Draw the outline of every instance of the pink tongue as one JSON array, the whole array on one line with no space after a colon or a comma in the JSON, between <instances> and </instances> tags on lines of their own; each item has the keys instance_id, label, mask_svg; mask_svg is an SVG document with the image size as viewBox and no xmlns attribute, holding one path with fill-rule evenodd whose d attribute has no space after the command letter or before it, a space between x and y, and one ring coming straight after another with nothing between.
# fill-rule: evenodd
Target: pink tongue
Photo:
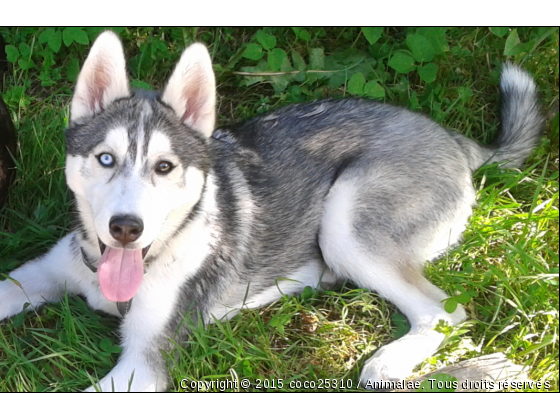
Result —
<instances>
[{"instance_id":1,"label":"pink tongue","mask_svg":"<svg viewBox=\"0 0 560 420\"><path fill-rule=\"evenodd\" d=\"M98 266L98 278L103 295L110 301L119 302L127 302L134 296L139 287L143 277L143 272L142 249L132 250L117 248L112 248L107 246Z\"/></svg>"}]
</instances>

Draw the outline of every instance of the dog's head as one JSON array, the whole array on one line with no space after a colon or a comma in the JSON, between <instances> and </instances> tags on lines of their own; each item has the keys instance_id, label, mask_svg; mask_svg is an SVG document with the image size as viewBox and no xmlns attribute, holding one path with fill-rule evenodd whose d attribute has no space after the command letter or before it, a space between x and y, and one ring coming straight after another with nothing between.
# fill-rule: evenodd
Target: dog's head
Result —
<instances>
[{"instance_id":1,"label":"dog's head","mask_svg":"<svg viewBox=\"0 0 560 420\"><path fill-rule=\"evenodd\" d=\"M79 75L71 106L67 142L66 174L68 185L75 195L84 227L89 236L95 234L99 242L102 256L97 270L102 291L109 300L124 302L132 298L139 286L142 279L144 257L151 246L160 247L184 221L201 197L210 163L208 140L212 133L215 121L215 80L208 51L202 44L194 44L185 50L162 93L131 91L127 75L122 44L113 32L104 32L96 40Z\"/></svg>"}]
</instances>

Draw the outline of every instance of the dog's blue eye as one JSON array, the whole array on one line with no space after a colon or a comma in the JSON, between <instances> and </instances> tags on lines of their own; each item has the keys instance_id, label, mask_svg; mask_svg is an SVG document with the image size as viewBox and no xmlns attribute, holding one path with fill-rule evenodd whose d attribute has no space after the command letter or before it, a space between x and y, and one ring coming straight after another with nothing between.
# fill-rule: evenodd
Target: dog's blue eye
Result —
<instances>
[{"instance_id":1,"label":"dog's blue eye","mask_svg":"<svg viewBox=\"0 0 560 420\"><path fill-rule=\"evenodd\" d=\"M114 164L114 159L112 155L107 153L102 153L104 154L99 155L98 159L101 165L107 167L112 167Z\"/></svg>"}]
</instances>

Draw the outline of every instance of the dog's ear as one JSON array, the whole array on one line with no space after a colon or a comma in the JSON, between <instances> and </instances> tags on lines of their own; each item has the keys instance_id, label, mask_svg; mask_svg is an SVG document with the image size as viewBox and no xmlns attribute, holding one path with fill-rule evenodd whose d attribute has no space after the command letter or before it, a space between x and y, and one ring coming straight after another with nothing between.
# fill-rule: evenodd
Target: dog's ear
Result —
<instances>
[{"instance_id":1,"label":"dog's ear","mask_svg":"<svg viewBox=\"0 0 560 420\"><path fill-rule=\"evenodd\" d=\"M205 46L196 42L184 51L179 62L174 70L162 95L162 100L173 109L182 122L200 132L206 137L210 137L213 131L215 122L216 84L210 56Z\"/></svg>"},{"instance_id":2,"label":"dog's ear","mask_svg":"<svg viewBox=\"0 0 560 420\"><path fill-rule=\"evenodd\" d=\"M93 45L79 75L71 105L70 116L72 121L85 117L89 117L104 110L114 100L130 95L129 83L126 73L126 64L122 45L117 35L108 31L100 34Z\"/></svg>"}]
</instances>

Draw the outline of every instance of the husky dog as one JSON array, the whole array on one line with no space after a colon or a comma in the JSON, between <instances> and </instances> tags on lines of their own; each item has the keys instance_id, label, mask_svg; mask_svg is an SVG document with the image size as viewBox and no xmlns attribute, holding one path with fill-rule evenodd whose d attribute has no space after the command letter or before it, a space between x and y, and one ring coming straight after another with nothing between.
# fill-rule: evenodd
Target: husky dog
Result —
<instances>
[{"instance_id":1,"label":"husky dog","mask_svg":"<svg viewBox=\"0 0 560 420\"><path fill-rule=\"evenodd\" d=\"M80 74L71 104L67 143L66 178L75 197L79 216L78 226L45 255L27 263L9 275L21 285L9 280L0 283L0 320L18 313L30 302L30 308L61 299L65 293L83 295L92 307L120 317L123 351L117 364L92 390L163 391L170 385L161 350L170 351L173 341L182 341L189 333L190 321L201 315L207 322L232 316L242 308L253 308L268 304L286 294L300 293L304 287L329 288L345 278L390 300L411 321L410 333L380 349L367 361L361 374L361 382L404 379L416 365L435 352L444 336L433 328L441 320L455 325L466 318L463 308L447 314L441 302L448 296L423 277L422 266L459 240L475 201L471 172L487 162L503 162L503 166L519 166L537 142L542 125L535 84L529 75L513 65L504 65L501 82L502 100L502 130L493 147L486 147L445 129L420 114L389 105L358 99L327 100L290 106L215 132L215 79L209 54L202 44L194 44L185 50L162 93L130 91L122 45L116 35L107 31L97 38Z\"/></svg>"}]
</instances>

